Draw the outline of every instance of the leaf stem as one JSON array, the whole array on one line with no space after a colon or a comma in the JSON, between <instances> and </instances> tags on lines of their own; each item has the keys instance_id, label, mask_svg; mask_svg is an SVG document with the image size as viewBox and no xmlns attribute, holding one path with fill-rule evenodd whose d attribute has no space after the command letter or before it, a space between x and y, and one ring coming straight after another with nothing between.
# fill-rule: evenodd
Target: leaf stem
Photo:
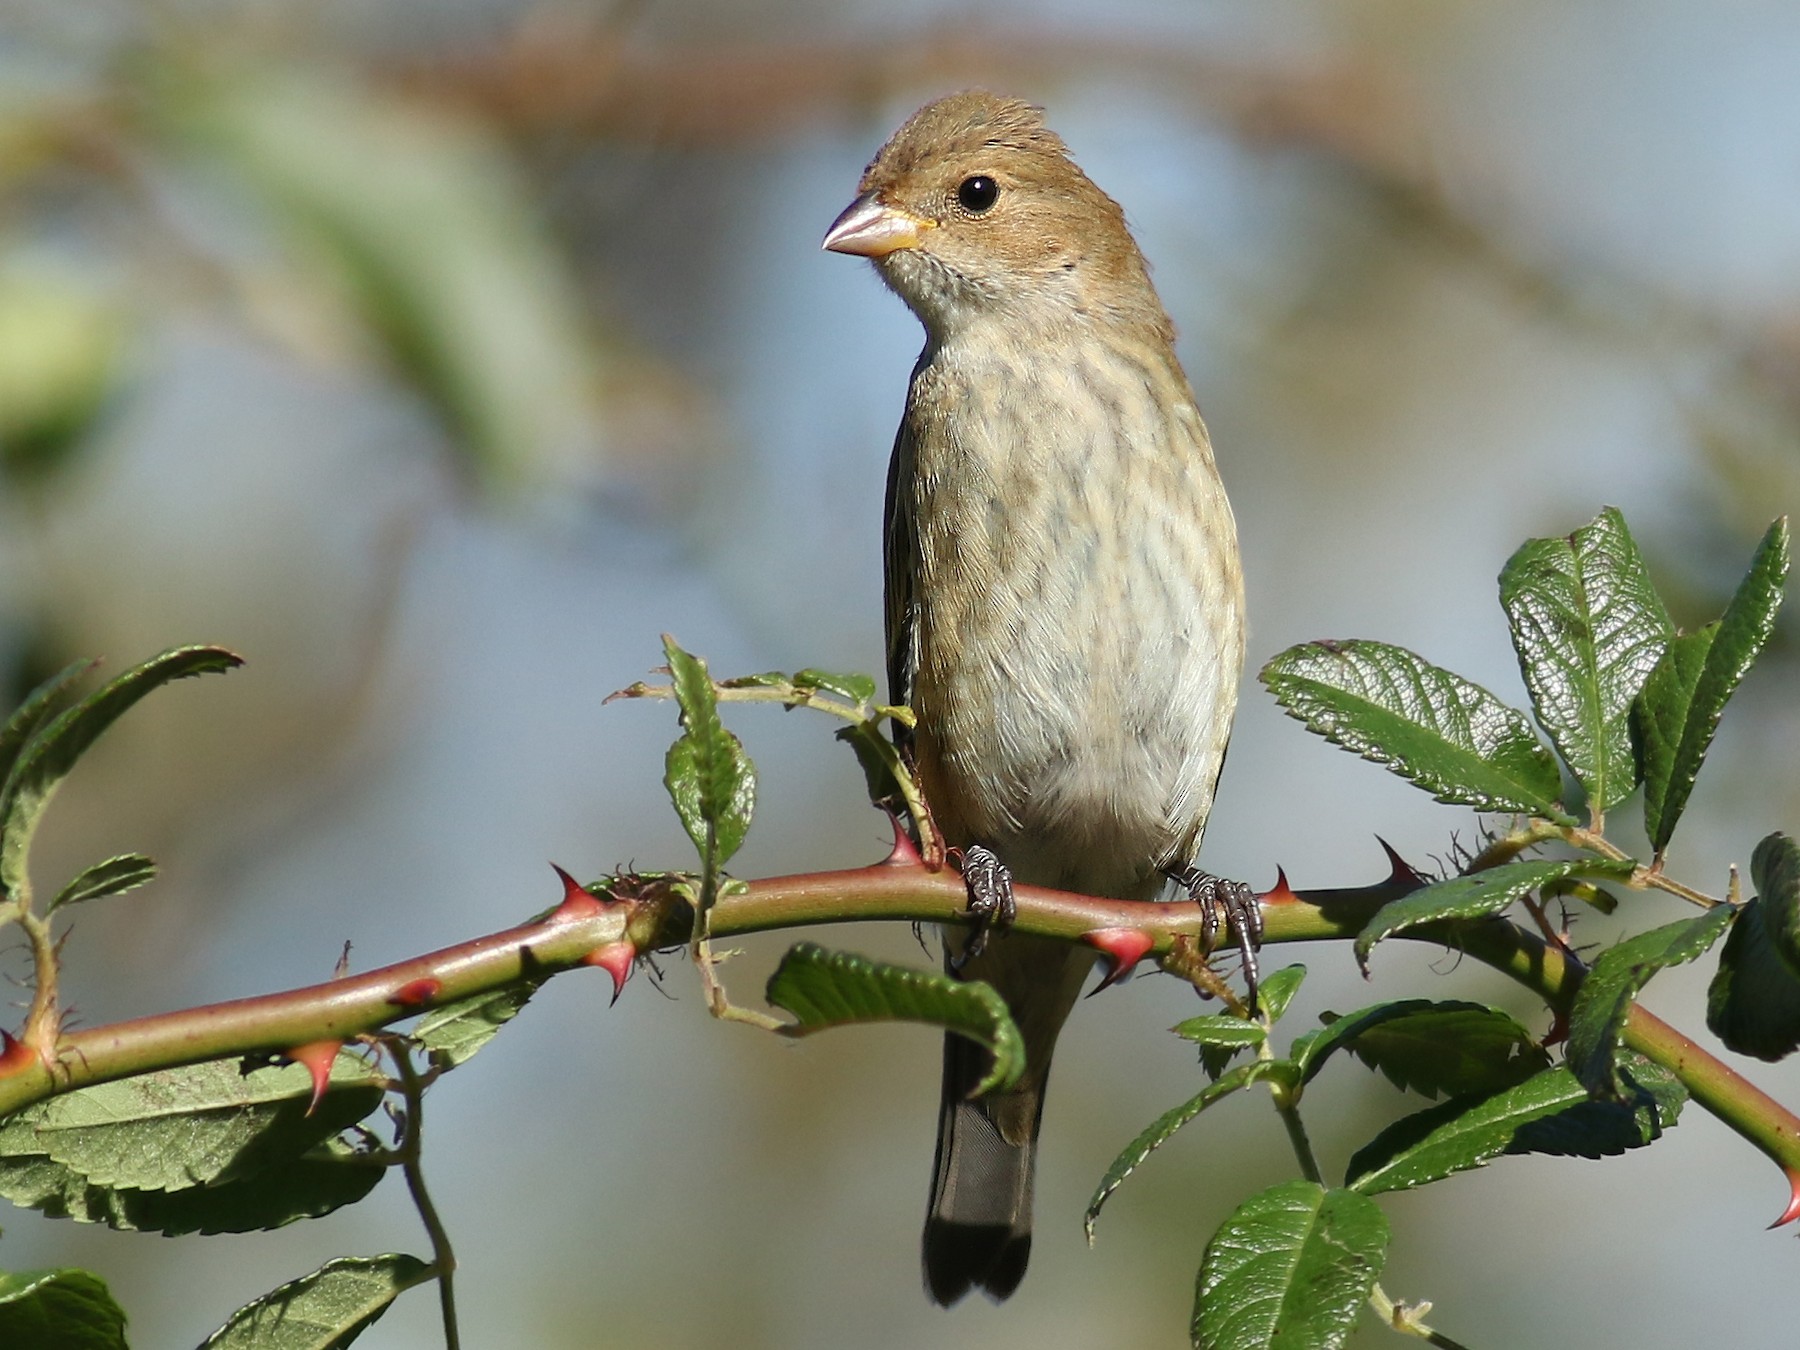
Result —
<instances>
[{"instance_id":1,"label":"leaf stem","mask_svg":"<svg viewBox=\"0 0 1800 1350\"><path fill-rule=\"evenodd\" d=\"M446 1350L461 1350L454 1293L454 1276L457 1264L449 1234L428 1192L422 1169L422 1128L424 1083L412 1061L405 1037L388 1035L381 1040L395 1064L406 1104L406 1117L399 1150L402 1169L412 1198L432 1245L434 1270L439 1289Z\"/></svg>"}]
</instances>

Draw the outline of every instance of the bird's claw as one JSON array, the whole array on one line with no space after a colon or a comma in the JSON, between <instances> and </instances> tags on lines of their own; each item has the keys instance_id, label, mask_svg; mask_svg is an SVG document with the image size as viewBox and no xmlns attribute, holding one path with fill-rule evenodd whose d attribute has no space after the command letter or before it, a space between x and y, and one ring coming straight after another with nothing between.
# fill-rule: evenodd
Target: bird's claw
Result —
<instances>
[{"instance_id":1,"label":"bird's claw","mask_svg":"<svg viewBox=\"0 0 1800 1350\"><path fill-rule=\"evenodd\" d=\"M969 938L962 951L951 959L951 967L954 972L984 950L990 933L1010 928L1016 917L1016 903L1011 872L992 849L976 843L961 850L961 871L968 897L968 910L974 920Z\"/></svg>"},{"instance_id":2,"label":"bird's claw","mask_svg":"<svg viewBox=\"0 0 1800 1350\"><path fill-rule=\"evenodd\" d=\"M1169 875L1186 890L1189 899L1201 907L1203 948L1210 953L1218 941L1221 915L1226 922L1228 932L1235 935L1242 962L1249 1009L1253 1013L1257 1010L1259 977L1256 955L1263 937L1262 912L1255 893L1248 884L1216 876L1190 864L1169 868Z\"/></svg>"}]
</instances>

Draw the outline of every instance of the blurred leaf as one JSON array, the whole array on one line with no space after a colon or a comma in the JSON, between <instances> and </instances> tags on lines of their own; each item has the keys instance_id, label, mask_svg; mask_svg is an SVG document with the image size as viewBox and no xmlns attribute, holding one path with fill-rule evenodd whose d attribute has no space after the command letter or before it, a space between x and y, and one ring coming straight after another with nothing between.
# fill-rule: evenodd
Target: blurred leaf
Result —
<instances>
[{"instance_id":1,"label":"blurred leaf","mask_svg":"<svg viewBox=\"0 0 1800 1350\"><path fill-rule=\"evenodd\" d=\"M741 844L749 826L755 798L755 770L737 737L725 730L719 720L713 687L704 661L690 655L665 634L664 647L685 733L671 746L666 759L665 783L684 827L708 869L723 866Z\"/></svg>"},{"instance_id":2,"label":"blurred leaf","mask_svg":"<svg viewBox=\"0 0 1800 1350\"><path fill-rule=\"evenodd\" d=\"M1800 849L1788 835L1777 833L1764 839L1753 854L1752 873L1758 892L1734 920L1708 993L1707 1025L1730 1049L1774 1063L1800 1047L1800 964L1794 951L1796 922L1800 922Z\"/></svg>"},{"instance_id":3,"label":"blurred leaf","mask_svg":"<svg viewBox=\"0 0 1800 1350\"><path fill-rule=\"evenodd\" d=\"M26 1350L126 1350L126 1316L99 1277L80 1268L12 1273L0 1272L0 1345Z\"/></svg>"},{"instance_id":4,"label":"blurred leaf","mask_svg":"<svg viewBox=\"0 0 1800 1350\"><path fill-rule=\"evenodd\" d=\"M286 1165L378 1108L384 1086L359 1060L343 1055L334 1067L331 1087L310 1116L311 1082L305 1070L293 1065L242 1073L239 1060L215 1061L84 1088L26 1108L0 1125L0 1193L22 1205L46 1207L80 1186L172 1191L214 1182L244 1179L274 1165Z\"/></svg>"},{"instance_id":5,"label":"blurred leaf","mask_svg":"<svg viewBox=\"0 0 1800 1350\"><path fill-rule=\"evenodd\" d=\"M338 1350L353 1343L359 1335L383 1315L398 1295L434 1277L432 1267L414 1257L400 1253L379 1256L336 1258L305 1277L282 1286L236 1311L227 1323L205 1341L199 1350Z\"/></svg>"},{"instance_id":6,"label":"blurred leaf","mask_svg":"<svg viewBox=\"0 0 1800 1350\"><path fill-rule=\"evenodd\" d=\"M1346 1048L1371 1068L1381 1071L1397 1088L1430 1097L1487 1094L1506 1089L1549 1067L1549 1057L1516 1020L1501 1010L1476 1003L1411 999L1375 1005L1342 1017L1329 1017L1325 1034L1294 1057L1302 1068L1302 1082L1313 1079L1331 1053Z\"/></svg>"},{"instance_id":7,"label":"blurred leaf","mask_svg":"<svg viewBox=\"0 0 1800 1350\"><path fill-rule=\"evenodd\" d=\"M62 888L46 909L47 914L63 906L123 893L148 883L154 879L157 869L153 860L141 854L130 853L110 858L85 869Z\"/></svg>"},{"instance_id":8,"label":"blurred leaf","mask_svg":"<svg viewBox=\"0 0 1800 1350\"><path fill-rule=\"evenodd\" d=\"M1597 1097L1615 1098L1619 1090L1615 1077L1615 1061L1623 1042L1626 1021L1639 990L1661 969L1696 959L1712 948L1736 913L1730 905L1720 905L1695 918L1685 919L1636 935L1601 953L1583 980L1570 1010L1567 1062L1582 1083Z\"/></svg>"},{"instance_id":9,"label":"blurred leaf","mask_svg":"<svg viewBox=\"0 0 1800 1350\"><path fill-rule=\"evenodd\" d=\"M1499 912L1526 895L1545 886L1575 875L1629 876L1634 864L1591 858L1563 860L1535 860L1510 863L1437 882L1383 905L1371 918L1355 940L1354 951L1358 963L1367 969L1367 958L1374 945L1398 933L1437 921L1475 919Z\"/></svg>"},{"instance_id":10,"label":"blurred leaf","mask_svg":"<svg viewBox=\"0 0 1800 1350\"><path fill-rule=\"evenodd\" d=\"M1189 1100L1160 1116L1125 1147L1108 1168L1089 1203L1083 1223L1089 1242L1093 1242L1095 1221L1111 1195L1150 1155L1184 1126L1213 1104L1260 1081L1273 1078L1292 1083L1296 1077L1295 1065L1285 1060L1256 1060L1224 1073Z\"/></svg>"},{"instance_id":11,"label":"blurred leaf","mask_svg":"<svg viewBox=\"0 0 1800 1350\"><path fill-rule=\"evenodd\" d=\"M124 673L36 729L19 752L0 790L0 890L16 894L25 875L26 857L41 814L63 778L96 739L136 702L159 686L179 678L232 669L242 664L242 659L230 651L214 646L187 646L165 652Z\"/></svg>"},{"instance_id":12,"label":"blurred leaf","mask_svg":"<svg viewBox=\"0 0 1800 1350\"><path fill-rule=\"evenodd\" d=\"M1591 1157L1609 1156L1653 1141L1675 1120L1685 1096L1678 1082L1648 1061L1628 1053L1619 1062L1626 1095L1621 1102L1596 1102L1567 1066L1556 1066L1492 1096L1456 1097L1393 1123L1351 1158L1345 1183L1364 1195L1418 1187L1485 1164L1506 1153L1544 1152Z\"/></svg>"},{"instance_id":13,"label":"blurred leaf","mask_svg":"<svg viewBox=\"0 0 1800 1350\"><path fill-rule=\"evenodd\" d=\"M503 1026L520 1012L539 987L535 984L516 984L497 991L482 993L444 1005L425 1014L412 1030L411 1039L428 1052L434 1069L446 1072L464 1063L489 1042Z\"/></svg>"},{"instance_id":14,"label":"blurred leaf","mask_svg":"<svg viewBox=\"0 0 1800 1350\"><path fill-rule=\"evenodd\" d=\"M947 974L906 968L801 942L788 951L769 980L767 1002L799 1019L786 1033L799 1037L838 1026L898 1021L926 1023L961 1034L991 1052L994 1064L973 1095L1014 1087L1026 1067L1024 1042L1002 997L982 981L961 981Z\"/></svg>"},{"instance_id":15,"label":"blurred leaf","mask_svg":"<svg viewBox=\"0 0 1800 1350\"><path fill-rule=\"evenodd\" d=\"M124 312L118 304L72 278L9 267L0 271L0 471L14 483L32 483L61 468L80 445L119 375L126 329Z\"/></svg>"},{"instance_id":16,"label":"blurred leaf","mask_svg":"<svg viewBox=\"0 0 1800 1350\"><path fill-rule=\"evenodd\" d=\"M1597 811L1605 811L1628 794L1639 781L1631 733L1631 708L1674 630L1621 513L1609 506L1594 521L1565 538L1530 540L1511 557L1500 577L1501 602L1508 616L1522 673L1539 719Z\"/></svg>"},{"instance_id":17,"label":"blurred leaf","mask_svg":"<svg viewBox=\"0 0 1800 1350\"><path fill-rule=\"evenodd\" d=\"M1390 1230L1380 1208L1360 1194L1297 1179L1271 1187L1239 1206L1209 1241L1199 1276L1191 1328L1192 1344L1199 1350L1335 1350L1347 1341L1385 1263Z\"/></svg>"},{"instance_id":18,"label":"blurred leaf","mask_svg":"<svg viewBox=\"0 0 1800 1350\"><path fill-rule=\"evenodd\" d=\"M490 485L514 487L542 480L562 461L593 453L596 350L586 337L579 284L550 242L524 179L503 148L476 124L381 94L347 79L329 80L288 67L255 69L227 79L178 68L163 84L165 125L184 147L211 153L265 200L277 222L333 266L363 323L381 340L392 363L432 402L478 476Z\"/></svg>"},{"instance_id":19,"label":"blurred leaf","mask_svg":"<svg viewBox=\"0 0 1800 1350\"><path fill-rule=\"evenodd\" d=\"M1661 856L1685 807L1725 706L1772 633L1789 566L1789 542L1786 516L1769 526L1747 573L1720 620L1699 631L1673 639L1643 689L1637 713L1645 783L1645 827L1655 852Z\"/></svg>"},{"instance_id":20,"label":"blurred leaf","mask_svg":"<svg viewBox=\"0 0 1800 1350\"><path fill-rule=\"evenodd\" d=\"M1536 737L1527 715L1500 702L1490 692L1401 648L1368 640L1302 643L1275 656L1258 676L1284 708L1316 733L1398 773L1443 801L1490 811L1513 811L1573 824L1558 804L1562 783L1554 758Z\"/></svg>"}]
</instances>

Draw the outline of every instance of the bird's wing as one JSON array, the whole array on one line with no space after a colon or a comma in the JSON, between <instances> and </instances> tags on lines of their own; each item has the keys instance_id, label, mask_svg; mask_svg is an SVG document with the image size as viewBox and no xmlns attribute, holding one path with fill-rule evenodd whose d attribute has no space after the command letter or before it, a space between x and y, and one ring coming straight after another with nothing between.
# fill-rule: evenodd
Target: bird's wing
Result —
<instances>
[{"instance_id":1,"label":"bird's wing","mask_svg":"<svg viewBox=\"0 0 1800 1350\"><path fill-rule=\"evenodd\" d=\"M909 419L902 419L891 457L886 492L884 550L886 647L890 703L910 705L917 662L916 532L913 518L912 495L907 489L913 470L913 441ZM894 727L895 743L905 746L911 741L911 731L896 723Z\"/></svg>"}]
</instances>

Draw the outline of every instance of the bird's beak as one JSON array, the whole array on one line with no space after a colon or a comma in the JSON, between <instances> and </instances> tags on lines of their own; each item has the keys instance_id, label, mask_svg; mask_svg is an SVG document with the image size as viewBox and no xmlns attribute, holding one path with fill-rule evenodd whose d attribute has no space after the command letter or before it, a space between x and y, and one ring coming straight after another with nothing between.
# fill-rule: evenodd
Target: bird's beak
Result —
<instances>
[{"instance_id":1,"label":"bird's beak","mask_svg":"<svg viewBox=\"0 0 1800 1350\"><path fill-rule=\"evenodd\" d=\"M872 191L861 195L836 219L823 239L822 248L840 253L878 258L895 251L919 247L921 234L936 223L882 203Z\"/></svg>"}]
</instances>

